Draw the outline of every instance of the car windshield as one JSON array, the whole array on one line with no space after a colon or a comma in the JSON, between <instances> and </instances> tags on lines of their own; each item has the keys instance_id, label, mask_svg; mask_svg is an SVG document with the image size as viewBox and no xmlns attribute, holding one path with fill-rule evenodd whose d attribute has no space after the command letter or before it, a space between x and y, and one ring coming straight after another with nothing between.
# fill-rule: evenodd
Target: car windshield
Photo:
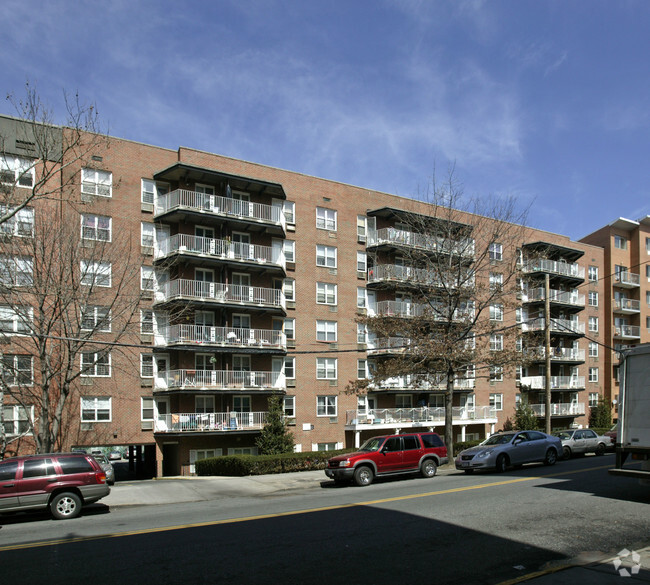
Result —
<instances>
[{"instance_id":1,"label":"car windshield","mask_svg":"<svg viewBox=\"0 0 650 585\"><path fill-rule=\"evenodd\" d=\"M515 435L513 434L497 434L493 435L483 442L482 445L494 445L507 444L512 440Z\"/></svg>"},{"instance_id":2,"label":"car windshield","mask_svg":"<svg viewBox=\"0 0 650 585\"><path fill-rule=\"evenodd\" d=\"M558 431L553 433L553 435L559 438L564 440L569 439L571 439L573 433L572 432L564 431Z\"/></svg>"},{"instance_id":3,"label":"car windshield","mask_svg":"<svg viewBox=\"0 0 650 585\"><path fill-rule=\"evenodd\" d=\"M373 452L379 450L385 439L385 437L376 437L368 440L360 447L359 451L368 451Z\"/></svg>"}]
</instances>

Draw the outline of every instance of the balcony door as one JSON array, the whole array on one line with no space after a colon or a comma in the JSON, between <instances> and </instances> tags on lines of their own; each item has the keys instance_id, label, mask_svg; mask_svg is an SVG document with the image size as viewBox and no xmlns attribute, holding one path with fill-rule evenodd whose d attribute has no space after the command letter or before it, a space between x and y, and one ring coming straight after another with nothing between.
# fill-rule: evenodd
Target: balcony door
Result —
<instances>
[{"instance_id":1,"label":"balcony door","mask_svg":"<svg viewBox=\"0 0 650 585\"><path fill-rule=\"evenodd\" d=\"M253 260L253 247L250 240L250 233L232 232L232 241L234 252L234 256L236 259L249 260Z\"/></svg>"},{"instance_id":2,"label":"balcony door","mask_svg":"<svg viewBox=\"0 0 650 585\"><path fill-rule=\"evenodd\" d=\"M233 273L231 279L233 286L233 296L234 300L246 302L253 302L253 290L251 286L251 279L250 274L242 273Z\"/></svg>"},{"instance_id":3,"label":"balcony door","mask_svg":"<svg viewBox=\"0 0 650 585\"><path fill-rule=\"evenodd\" d=\"M233 213L236 215L243 216L247 217L252 215L251 210L250 198L250 194L244 192L238 191L232 191L232 203Z\"/></svg>"},{"instance_id":4,"label":"balcony door","mask_svg":"<svg viewBox=\"0 0 650 585\"><path fill-rule=\"evenodd\" d=\"M212 228L201 226L195 226L195 238L194 251L205 254L216 254L215 230Z\"/></svg>"},{"instance_id":5,"label":"balcony door","mask_svg":"<svg viewBox=\"0 0 650 585\"><path fill-rule=\"evenodd\" d=\"M195 318L196 336L198 340L205 342L212 342L216 341L215 322L215 316L213 312L207 311L195 311Z\"/></svg>"}]
</instances>

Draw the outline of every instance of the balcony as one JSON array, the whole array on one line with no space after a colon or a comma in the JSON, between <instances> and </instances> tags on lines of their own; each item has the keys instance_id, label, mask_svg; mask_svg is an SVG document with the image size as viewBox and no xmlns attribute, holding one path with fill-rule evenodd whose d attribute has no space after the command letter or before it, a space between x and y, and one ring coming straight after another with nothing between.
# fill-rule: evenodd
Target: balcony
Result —
<instances>
[{"instance_id":1,"label":"balcony","mask_svg":"<svg viewBox=\"0 0 650 585\"><path fill-rule=\"evenodd\" d=\"M633 299L622 298L614 300L613 306L613 312L621 314L635 314L640 312L640 301Z\"/></svg>"},{"instance_id":2,"label":"balcony","mask_svg":"<svg viewBox=\"0 0 650 585\"><path fill-rule=\"evenodd\" d=\"M371 381L369 384L369 390L375 391L398 391L407 390L423 392L430 391L441 391L446 390L447 382L447 377L443 375L435 376L424 374L415 374L405 376L393 377L377 383ZM454 391L469 391L475 388L475 378L471 377L459 377L454 379Z\"/></svg>"},{"instance_id":3,"label":"balcony","mask_svg":"<svg viewBox=\"0 0 650 585\"><path fill-rule=\"evenodd\" d=\"M585 388L585 376L550 376L550 384L551 390L577 390ZM521 377L520 384L522 387L526 387L532 390L545 390L546 376L527 376L525 377Z\"/></svg>"},{"instance_id":4,"label":"balcony","mask_svg":"<svg viewBox=\"0 0 650 585\"><path fill-rule=\"evenodd\" d=\"M284 312L286 308L286 301L282 291L275 289L182 279L177 279L165 283L158 288L155 295L155 303L167 303L173 301L193 301L208 304L265 309L273 309Z\"/></svg>"},{"instance_id":5,"label":"balcony","mask_svg":"<svg viewBox=\"0 0 650 585\"><path fill-rule=\"evenodd\" d=\"M453 240L446 238L436 237L428 234L424 234L402 230L391 227L368 231L367 247L389 246L406 247L423 251L435 253L457 255L472 259L475 254L475 245L474 240L470 239Z\"/></svg>"},{"instance_id":6,"label":"balcony","mask_svg":"<svg viewBox=\"0 0 650 585\"><path fill-rule=\"evenodd\" d=\"M160 415L154 424L154 433L186 433L231 432L262 429L266 421L267 412L223 412L219 413L184 413Z\"/></svg>"},{"instance_id":7,"label":"balcony","mask_svg":"<svg viewBox=\"0 0 650 585\"><path fill-rule=\"evenodd\" d=\"M618 339L631 340L637 340L641 338L640 331L640 326L624 325L617 325L614 329L614 338Z\"/></svg>"},{"instance_id":8,"label":"balcony","mask_svg":"<svg viewBox=\"0 0 650 585\"><path fill-rule=\"evenodd\" d=\"M585 269L576 263L571 263L563 261L556 261L541 258L525 261L522 268L524 273L532 274L537 273L554 275L582 281L585 276Z\"/></svg>"},{"instance_id":9,"label":"balcony","mask_svg":"<svg viewBox=\"0 0 650 585\"><path fill-rule=\"evenodd\" d=\"M393 429L397 428L406 429L444 424L445 418L445 407L420 407L418 408L395 408L383 409L351 410L346 412L346 430ZM464 425L478 423L497 423L496 409L488 406L480 407L452 407L452 420L454 425Z\"/></svg>"},{"instance_id":10,"label":"balcony","mask_svg":"<svg viewBox=\"0 0 650 585\"><path fill-rule=\"evenodd\" d=\"M411 343L410 338L394 337L388 338L369 338L367 342L367 351L368 355L382 355L403 353L408 350Z\"/></svg>"},{"instance_id":11,"label":"balcony","mask_svg":"<svg viewBox=\"0 0 650 585\"><path fill-rule=\"evenodd\" d=\"M462 278L453 278L445 282L436 271L400 265L379 264L368 270L368 275L367 280L369 284L378 283L393 283L405 285L418 286L422 285L433 288L453 289L470 287L474 286L475 279L469 272Z\"/></svg>"},{"instance_id":12,"label":"balcony","mask_svg":"<svg viewBox=\"0 0 650 585\"><path fill-rule=\"evenodd\" d=\"M154 391L170 391L174 390L197 391L209 390L226 391L238 391L267 392L281 390L286 390L286 381L283 372L263 371L204 370L181 369L159 372L155 378Z\"/></svg>"},{"instance_id":13,"label":"balcony","mask_svg":"<svg viewBox=\"0 0 650 585\"><path fill-rule=\"evenodd\" d=\"M640 286L640 275L635 273L627 272L619 272L614 275L614 286L621 288L636 288Z\"/></svg>"},{"instance_id":14,"label":"balcony","mask_svg":"<svg viewBox=\"0 0 650 585\"><path fill-rule=\"evenodd\" d=\"M402 301L381 301L368 307L368 315L380 317L398 317L402 318L417 317L426 317L429 321L448 322L450 318L444 305L433 302L429 304L424 303L418 304ZM451 316L452 322L459 322L468 319L473 319L475 313L472 307L456 309Z\"/></svg>"},{"instance_id":15,"label":"balcony","mask_svg":"<svg viewBox=\"0 0 650 585\"><path fill-rule=\"evenodd\" d=\"M555 318L550 318L550 326L551 332L560 334L573 335L584 335L585 331L585 324L577 321ZM545 320L541 318L529 320L521 324L522 332L537 332L544 331L545 327Z\"/></svg>"},{"instance_id":16,"label":"balcony","mask_svg":"<svg viewBox=\"0 0 650 585\"><path fill-rule=\"evenodd\" d=\"M585 350L571 348L557 347L551 347L551 361L561 363L584 363L585 359ZM537 346L539 347L529 348L525 353L528 358L538 361L544 361L546 355L545 346Z\"/></svg>"},{"instance_id":17,"label":"balcony","mask_svg":"<svg viewBox=\"0 0 650 585\"><path fill-rule=\"evenodd\" d=\"M551 416L579 416L585 414L585 403L551 403ZM536 416L541 417L545 417L545 404L529 404Z\"/></svg>"},{"instance_id":18,"label":"balcony","mask_svg":"<svg viewBox=\"0 0 650 585\"><path fill-rule=\"evenodd\" d=\"M156 346L170 347L179 346L214 347L224 347L234 349L252 349L277 350L286 351L286 337L283 332L275 330L207 326L201 325L180 324L162 328L156 336Z\"/></svg>"},{"instance_id":19,"label":"balcony","mask_svg":"<svg viewBox=\"0 0 650 585\"><path fill-rule=\"evenodd\" d=\"M559 304L583 309L585 306L585 295L580 295L574 291L564 291L553 289L550 290L549 299L550 303L555 304ZM545 302L545 288L534 288L523 293L522 300L523 303L530 303Z\"/></svg>"},{"instance_id":20,"label":"balcony","mask_svg":"<svg viewBox=\"0 0 650 585\"><path fill-rule=\"evenodd\" d=\"M227 262L238 265L247 265L257 267L274 267L284 271L286 267L285 257L282 249L275 249L271 247L235 242L182 234L178 234L157 241L154 256L156 260L168 258L175 255L188 256L204 259L212 259Z\"/></svg>"}]
</instances>

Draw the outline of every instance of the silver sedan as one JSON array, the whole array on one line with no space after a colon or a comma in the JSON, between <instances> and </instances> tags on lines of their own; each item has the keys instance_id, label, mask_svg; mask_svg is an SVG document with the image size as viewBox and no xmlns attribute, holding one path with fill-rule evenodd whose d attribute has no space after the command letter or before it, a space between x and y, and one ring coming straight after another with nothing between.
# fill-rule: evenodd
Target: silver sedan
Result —
<instances>
[{"instance_id":1,"label":"silver sedan","mask_svg":"<svg viewBox=\"0 0 650 585\"><path fill-rule=\"evenodd\" d=\"M568 459L575 454L595 453L597 455L603 455L611 442L610 437L601 436L591 429L566 429L568 430L557 431L552 434L557 437L562 441L564 457Z\"/></svg>"},{"instance_id":2,"label":"silver sedan","mask_svg":"<svg viewBox=\"0 0 650 585\"><path fill-rule=\"evenodd\" d=\"M115 481L115 473L114 468L106 456L102 454L103 455L93 455L94 458L102 468L106 474L106 483L109 485L114 485Z\"/></svg>"},{"instance_id":3,"label":"silver sedan","mask_svg":"<svg viewBox=\"0 0 650 585\"><path fill-rule=\"evenodd\" d=\"M465 450L459 453L454 463L457 469L470 473L477 469L494 469L498 472L503 472L510 466L519 466L525 463L536 462L542 462L546 465L554 465L562 453L562 444L559 438L537 431L514 431L494 434L477 446Z\"/></svg>"}]
</instances>

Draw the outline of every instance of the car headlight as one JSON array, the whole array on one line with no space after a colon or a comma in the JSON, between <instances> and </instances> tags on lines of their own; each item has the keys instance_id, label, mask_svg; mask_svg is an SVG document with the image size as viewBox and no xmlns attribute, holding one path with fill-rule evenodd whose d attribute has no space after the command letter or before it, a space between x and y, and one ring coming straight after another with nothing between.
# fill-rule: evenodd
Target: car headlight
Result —
<instances>
[{"instance_id":1,"label":"car headlight","mask_svg":"<svg viewBox=\"0 0 650 585\"><path fill-rule=\"evenodd\" d=\"M479 453L474 457L477 458L484 458L489 456L490 455L490 451L484 451Z\"/></svg>"},{"instance_id":2,"label":"car headlight","mask_svg":"<svg viewBox=\"0 0 650 585\"><path fill-rule=\"evenodd\" d=\"M339 467L348 467L352 464L351 463L349 460L339 461Z\"/></svg>"}]
</instances>

